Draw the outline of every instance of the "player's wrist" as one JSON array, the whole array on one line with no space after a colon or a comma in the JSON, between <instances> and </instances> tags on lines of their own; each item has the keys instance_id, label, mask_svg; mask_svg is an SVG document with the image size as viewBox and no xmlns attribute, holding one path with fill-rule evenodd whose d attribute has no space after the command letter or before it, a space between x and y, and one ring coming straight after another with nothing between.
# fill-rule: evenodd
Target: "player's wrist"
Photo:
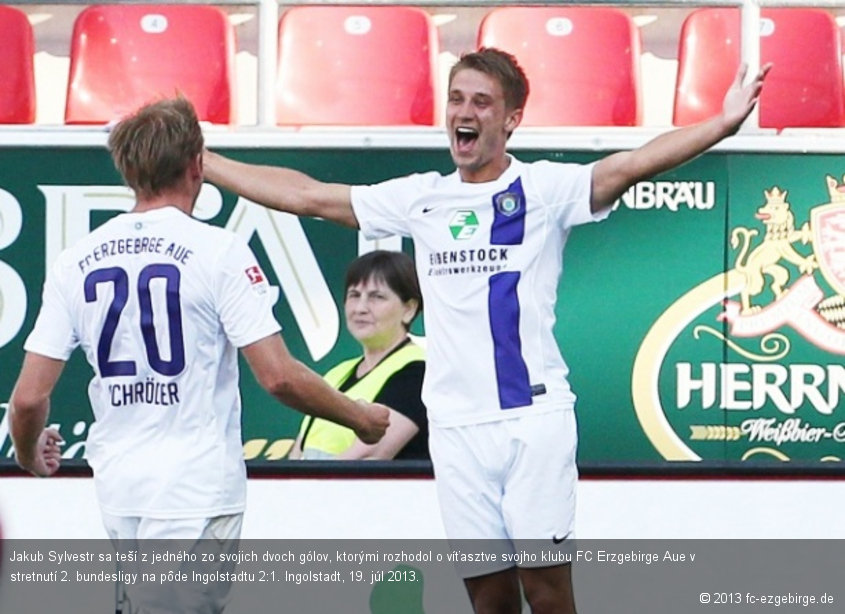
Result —
<instances>
[{"instance_id":1,"label":"player's wrist","mask_svg":"<svg viewBox=\"0 0 845 614\"><path fill-rule=\"evenodd\" d=\"M352 412L354 423L353 429L358 433L363 433L367 431L369 427L368 414L368 403L362 399L358 399L354 401L354 411Z\"/></svg>"},{"instance_id":2,"label":"player's wrist","mask_svg":"<svg viewBox=\"0 0 845 614\"><path fill-rule=\"evenodd\" d=\"M739 130L745 118L732 118L723 111L723 112L715 117L715 127L716 135L714 139L717 142L725 138L735 135Z\"/></svg>"},{"instance_id":3,"label":"player's wrist","mask_svg":"<svg viewBox=\"0 0 845 614\"><path fill-rule=\"evenodd\" d=\"M16 451L15 454L15 460L19 467L25 470L30 472L35 473L36 459L34 455L29 455Z\"/></svg>"}]
</instances>

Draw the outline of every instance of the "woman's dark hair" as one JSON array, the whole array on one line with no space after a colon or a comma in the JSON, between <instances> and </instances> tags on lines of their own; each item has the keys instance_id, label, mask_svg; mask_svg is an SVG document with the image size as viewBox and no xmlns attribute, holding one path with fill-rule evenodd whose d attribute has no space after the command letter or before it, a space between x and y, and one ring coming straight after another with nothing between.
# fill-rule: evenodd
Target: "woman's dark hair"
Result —
<instances>
[{"instance_id":1,"label":"woman's dark hair","mask_svg":"<svg viewBox=\"0 0 845 614\"><path fill-rule=\"evenodd\" d=\"M422 311L422 297L413 260L403 252L382 250L377 250L367 253L355 259L348 267L345 278L344 293L351 287L371 279L382 281L405 303L413 299L418 303L417 315Z\"/></svg>"}]
</instances>

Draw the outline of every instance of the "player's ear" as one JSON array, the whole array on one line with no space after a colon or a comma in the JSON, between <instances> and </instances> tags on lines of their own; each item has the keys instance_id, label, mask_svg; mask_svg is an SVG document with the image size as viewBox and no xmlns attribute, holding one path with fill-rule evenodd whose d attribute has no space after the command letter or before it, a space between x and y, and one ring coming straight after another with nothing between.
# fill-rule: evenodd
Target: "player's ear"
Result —
<instances>
[{"instance_id":1,"label":"player's ear","mask_svg":"<svg viewBox=\"0 0 845 614\"><path fill-rule=\"evenodd\" d=\"M506 132L511 133L518 127L521 122L523 114L523 109L521 108L511 110L507 111L507 115L505 121L505 128Z\"/></svg>"},{"instance_id":2,"label":"player's ear","mask_svg":"<svg viewBox=\"0 0 845 614\"><path fill-rule=\"evenodd\" d=\"M189 170L191 174L192 178L201 178L203 175L203 155L201 151L194 157L192 161L189 165Z\"/></svg>"}]
</instances>

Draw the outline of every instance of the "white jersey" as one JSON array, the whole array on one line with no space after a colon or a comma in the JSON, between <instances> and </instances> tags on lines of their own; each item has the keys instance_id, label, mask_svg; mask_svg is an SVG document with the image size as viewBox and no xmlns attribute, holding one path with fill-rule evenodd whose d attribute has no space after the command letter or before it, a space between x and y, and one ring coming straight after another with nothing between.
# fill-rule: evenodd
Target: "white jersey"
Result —
<instances>
[{"instance_id":1,"label":"white jersey","mask_svg":"<svg viewBox=\"0 0 845 614\"><path fill-rule=\"evenodd\" d=\"M433 172L408 176L369 186L357 186L352 189L352 205L363 233L371 239L395 233L413 237L417 270L423 295L427 343L427 361L423 398L433 425L452 426L492 421L574 405L575 398L566 379L568 371L554 338L555 306L565 242L573 225L606 218L608 211L595 215L590 212L592 166L547 162L523 163L511 157L509 167L497 180L486 183L464 183L457 172L447 176Z\"/></svg>"},{"instance_id":2,"label":"white jersey","mask_svg":"<svg viewBox=\"0 0 845 614\"><path fill-rule=\"evenodd\" d=\"M172 206L141 213L119 214L59 256L45 280L42 306L34 328L25 344L25 350L64 361L79 344L95 372L88 391L95 419L86 442L86 458L93 469L100 507L109 515L166 518L210 517L244 511L246 482L241 433L241 406L238 385L237 349L281 330L274 318L268 283L246 243L234 233L197 221Z\"/></svg>"}]
</instances>

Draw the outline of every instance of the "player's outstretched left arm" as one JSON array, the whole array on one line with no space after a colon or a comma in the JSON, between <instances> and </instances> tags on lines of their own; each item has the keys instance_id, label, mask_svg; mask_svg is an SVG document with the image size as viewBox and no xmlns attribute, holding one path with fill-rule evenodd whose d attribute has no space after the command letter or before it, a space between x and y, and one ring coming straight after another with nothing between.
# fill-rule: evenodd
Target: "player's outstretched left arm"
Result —
<instances>
[{"instance_id":1,"label":"player's outstretched left arm","mask_svg":"<svg viewBox=\"0 0 845 614\"><path fill-rule=\"evenodd\" d=\"M632 184L673 168L699 155L728 136L735 134L758 102L765 78L772 64L765 65L751 81L743 85L748 67L743 64L739 69L734 80L725 97L721 113L700 123L670 131L659 136L634 150L612 154L596 163L593 171L591 205L593 212L612 205Z\"/></svg>"},{"instance_id":2,"label":"player's outstretched left arm","mask_svg":"<svg viewBox=\"0 0 845 614\"><path fill-rule=\"evenodd\" d=\"M9 404L10 431L18 464L24 469L36 475L44 477L54 474L60 467L62 436L54 429L45 428L49 412L49 399L64 367L65 362L28 352L26 356Z\"/></svg>"}]
</instances>

